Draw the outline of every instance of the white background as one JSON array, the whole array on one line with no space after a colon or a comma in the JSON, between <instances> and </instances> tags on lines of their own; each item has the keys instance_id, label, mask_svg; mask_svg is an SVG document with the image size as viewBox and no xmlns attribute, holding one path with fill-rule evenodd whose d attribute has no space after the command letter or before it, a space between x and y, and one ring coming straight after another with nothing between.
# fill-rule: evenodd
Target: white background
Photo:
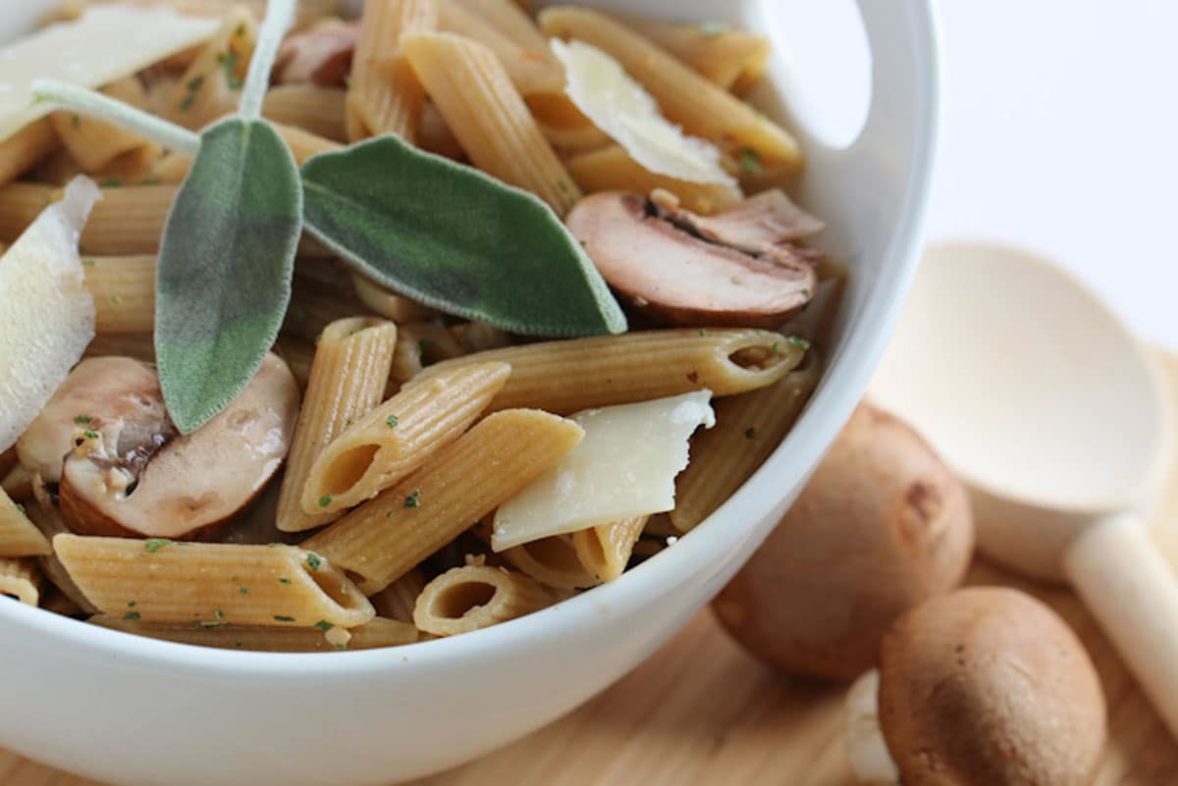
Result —
<instances>
[{"instance_id":1,"label":"white background","mask_svg":"<svg viewBox=\"0 0 1178 786\"><path fill-rule=\"evenodd\" d=\"M1112 306L1145 337L1178 351L1178 0L938 0L946 75L941 154L929 226L929 239L972 237L1010 241L1050 254L1099 289Z\"/></svg>"}]
</instances>

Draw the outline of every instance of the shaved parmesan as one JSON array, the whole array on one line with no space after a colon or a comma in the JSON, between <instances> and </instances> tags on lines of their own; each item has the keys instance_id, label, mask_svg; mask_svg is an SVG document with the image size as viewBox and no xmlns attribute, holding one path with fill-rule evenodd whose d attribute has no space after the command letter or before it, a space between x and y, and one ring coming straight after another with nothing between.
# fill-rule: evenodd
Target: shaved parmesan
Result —
<instances>
[{"instance_id":1,"label":"shaved parmesan","mask_svg":"<svg viewBox=\"0 0 1178 786\"><path fill-rule=\"evenodd\" d=\"M567 75L566 94L582 113L626 150L633 159L650 172L694 183L712 183L735 187L736 181L720 165L720 150L706 140L685 135L681 129L663 117L654 98L636 81L629 76L618 62L602 50L578 40L564 42L554 38L551 42L552 51L565 67Z\"/></svg>"},{"instance_id":2,"label":"shaved parmesan","mask_svg":"<svg viewBox=\"0 0 1178 786\"><path fill-rule=\"evenodd\" d=\"M585 430L584 438L559 464L497 510L491 546L496 552L551 535L563 534L622 519L671 510L674 506L674 478L688 464L688 438L701 425L710 428L715 420L709 401L712 392L704 390L656 400L584 411L571 417Z\"/></svg>"},{"instance_id":3,"label":"shaved parmesan","mask_svg":"<svg viewBox=\"0 0 1178 786\"><path fill-rule=\"evenodd\" d=\"M102 196L97 186L87 178L78 177L67 186L63 200L46 208L0 259L0 453L10 447L37 416L80 358L95 334L95 304L83 285L84 273L76 245L93 205Z\"/></svg>"},{"instance_id":4,"label":"shaved parmesan","mask_svg":"<svg viewBox=\"0 0 1178 786\"><path fill-rule=\"evenodd\" d=\"M32 122L50 113L53 107L44 103L34 104L31 86L35 79L59 79L90 88L96 88L132 74L173 54L203 42L215 32L219 21L182 16L169 8L118 6L94 6L77 20L51 25L0 50L0 142Z\"/></svg>"}]
</instances>

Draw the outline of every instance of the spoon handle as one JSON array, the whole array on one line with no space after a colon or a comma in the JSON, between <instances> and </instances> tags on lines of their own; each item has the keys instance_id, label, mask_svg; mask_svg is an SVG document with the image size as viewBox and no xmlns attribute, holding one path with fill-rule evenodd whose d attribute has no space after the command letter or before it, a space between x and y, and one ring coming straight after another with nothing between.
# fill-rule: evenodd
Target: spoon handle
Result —
<instances>
[{"instance_id":1,"label":"spoon handle","mask_svg":"<svg viewBox=\"0 0 1178 786\"><path fill-rule=\"evenodd\" d=\"M1178 739L1178 579L1151 541L1144 525L1133 514L1119 514L1101 520L1088 527L1071 545L1064 556L1064 570L1078 593L1104 630L1174 736Z\"/></svg>"}]
</instances>

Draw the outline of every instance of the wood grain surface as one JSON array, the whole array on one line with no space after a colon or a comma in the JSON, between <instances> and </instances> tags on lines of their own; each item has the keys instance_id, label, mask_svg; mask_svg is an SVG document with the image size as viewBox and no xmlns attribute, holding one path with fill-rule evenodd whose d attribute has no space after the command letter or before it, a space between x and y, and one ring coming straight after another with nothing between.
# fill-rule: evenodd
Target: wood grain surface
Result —
<instances>
[{"instance_id":1,"label":"wood grain surface","mask_svg":"<svg viewBox=\"0 0 1178 786\"><path fill-rule=\"evenodd\" d=\"M452 771L417 782L416 786L743 786L841 786L853 783L844 754L842 735L842 687L810 683L779 676L744 654L704 611L664 648L609 690L559 722L492 755ZM1031 583L979 561L971 571L969 583L1014 585L1030 592L1053 606L1084 640L1101 676L1109 709L1110 740L1096 782L1099 786L1166 786L1178 783L1178 750L1091 618L1067 589ZM0 783L4 786L101 786L93 782L60 773L0 750ZM1162 549L1178 566L1178 446L1167 492L1155 518L1155 531ZM1174 398L1178 403L1178 358L1164 357Z\"/></svg>"}]
</instances>

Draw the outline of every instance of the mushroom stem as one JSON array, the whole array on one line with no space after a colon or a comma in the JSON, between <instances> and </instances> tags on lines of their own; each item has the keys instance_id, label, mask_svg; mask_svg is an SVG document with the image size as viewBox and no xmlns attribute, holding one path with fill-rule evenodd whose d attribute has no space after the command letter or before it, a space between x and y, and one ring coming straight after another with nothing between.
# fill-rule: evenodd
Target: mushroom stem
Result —
<instances>
[{"instance_id":1,"label":"mushroom stem","mask_svg":"<svg viewBox=\"0 0 1178 786\"><path fill-rule=\"evenodd\" d=\"M860 782L877 786L900 786L899 770L888 749L879 720L878 689L880 676L878 670L872 669L861 675L850 687L845 700L845 746L852 771Z\"/></svg>"}]
</instances>

